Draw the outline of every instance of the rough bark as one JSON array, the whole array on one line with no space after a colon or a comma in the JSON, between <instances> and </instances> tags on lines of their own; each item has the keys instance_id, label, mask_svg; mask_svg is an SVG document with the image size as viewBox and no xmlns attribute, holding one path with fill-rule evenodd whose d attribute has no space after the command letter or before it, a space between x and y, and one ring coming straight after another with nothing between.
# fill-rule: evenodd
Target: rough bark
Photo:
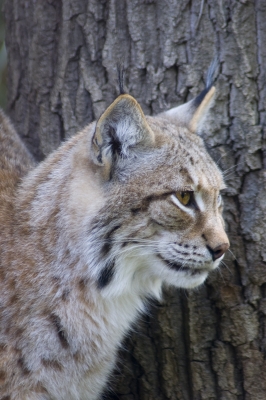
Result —
<instances>
[{"instance_id":1,"label":"rough bark","mask_svg":"<svg viewBox=\"0 0 266 400\"><path fill-rule=\"evenodd\" d=\"M127 351L122 351L117 372L112 384L114 392L107 393L106 398L129 400L188 400L233 399L265 400L266 392L266 253L264 242L266 227L266 145L266 110L266 4L264 0L207 0L168 0L8 0L5 7L7 26L9 113L29 147L37 158L41 159L58 146L60 142L100 115L116 96L116 62L122 59L126 68L126 88L140 103L146 114L154 114L190 99L204 87L204 75L214 54L218 54L220 62L217 96L203 134L211 153L224 171L228 187L225 191L225 218L234 256L228 254L221 270L213 273L204 286L191 292L165 289L164 303L155 305L148 316L143 317L126 343ZM204 8L199 21L201 4Z\"/></svg>"}]
</instances>

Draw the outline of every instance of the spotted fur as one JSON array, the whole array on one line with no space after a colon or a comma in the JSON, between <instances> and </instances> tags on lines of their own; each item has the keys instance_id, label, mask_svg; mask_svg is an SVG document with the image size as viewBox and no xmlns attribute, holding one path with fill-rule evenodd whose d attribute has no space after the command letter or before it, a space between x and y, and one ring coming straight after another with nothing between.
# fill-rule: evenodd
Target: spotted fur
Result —
<instances>
[{"instance_id":1,"label":"spotted fur","mask_svg":"<svg viewBox=\"0 0 266 400\"><path fill-rule=\"evenodd\" d=\"M0 273L0 398L14 400L59 400L98 399L114 366L116 353L124 335L141 312L145 311L145 299L152 296L160 299L162 283L178 287L189 288L202 284L210 271L217 267L229 245L223 226L219 193L224 186L222 175L206 151L202 139L193 132L206 112L214 92L212 87L202 94L202 100L172 110L156 117L145 117L134 97L122 93L98 120L91 124L63 145L43 162L25 176L25 172L33 168L33 161L6 118L1 114L0 151L0 218L1 224L0 243L1 258ZM179 190L193 193L189 206L182 205L175 195Z\"/></svg>"}]
</instances>

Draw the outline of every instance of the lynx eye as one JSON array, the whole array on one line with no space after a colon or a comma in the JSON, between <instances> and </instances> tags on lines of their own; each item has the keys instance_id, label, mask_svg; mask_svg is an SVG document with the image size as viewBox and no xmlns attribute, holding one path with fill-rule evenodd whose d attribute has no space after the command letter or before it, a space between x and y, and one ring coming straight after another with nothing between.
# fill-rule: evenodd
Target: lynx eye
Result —
<instances>
[{"instance_id":1,"label":"lynx eye","mask_svg":"<svg viewBox=\"0 0 266 400\"><path fill-rule=\"evenodd\" d=\"M220 194L219 194L217 198L217 203L218 207L220 207L222 202L222 198Z\"/></svg>"},{"instance_id":2,"label":"lynx eye","mask_svg":"<svg viewBox=\"0 0 266 400\"><path fill-rule=\"evenodd\" d=\"M181 191L183 192L176 192L175 195L182 205L183 204L184 206L188 205L189 202L191 198L191 192L185 191Z\"/></svg>"}]
</instances>

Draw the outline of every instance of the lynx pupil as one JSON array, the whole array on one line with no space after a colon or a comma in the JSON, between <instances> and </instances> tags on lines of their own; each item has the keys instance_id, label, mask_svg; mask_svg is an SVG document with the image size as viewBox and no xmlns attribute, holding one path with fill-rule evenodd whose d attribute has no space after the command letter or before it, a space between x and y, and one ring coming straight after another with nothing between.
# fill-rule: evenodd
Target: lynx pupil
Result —
<instances>
[{"instance_id":1,"label":"lynx pupil","mask_svg":"<svg viewBox=\"0 0 266 400\"><path fill-rule=\"evenodd\" d=\"M191 198L191 193L187 191L184 191L180 192L176 192L176 196L181 203L182 204L186 206L189 202Z\"/></svg>"}]
</instances>

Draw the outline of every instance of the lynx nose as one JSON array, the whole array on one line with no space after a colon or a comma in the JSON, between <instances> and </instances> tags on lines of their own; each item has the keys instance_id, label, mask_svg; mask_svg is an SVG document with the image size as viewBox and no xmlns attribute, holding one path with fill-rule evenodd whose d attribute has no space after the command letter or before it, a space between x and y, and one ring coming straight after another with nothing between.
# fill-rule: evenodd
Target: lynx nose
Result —
<instances>
[{"instance_id":1,"label":"lynx nose","mask_svg":"<svg viewBox=\"0 0 266 400\"><path fill-rule=\"evenodd\" d=\"M216 247L214 249L209 246L207 246L207 247L210 252L212 256L213 261L217 260L219 258L228 250L229 246L229 244L227 243L222 243L224 244L219 245Z\"/></svg>"}]
</instances>

